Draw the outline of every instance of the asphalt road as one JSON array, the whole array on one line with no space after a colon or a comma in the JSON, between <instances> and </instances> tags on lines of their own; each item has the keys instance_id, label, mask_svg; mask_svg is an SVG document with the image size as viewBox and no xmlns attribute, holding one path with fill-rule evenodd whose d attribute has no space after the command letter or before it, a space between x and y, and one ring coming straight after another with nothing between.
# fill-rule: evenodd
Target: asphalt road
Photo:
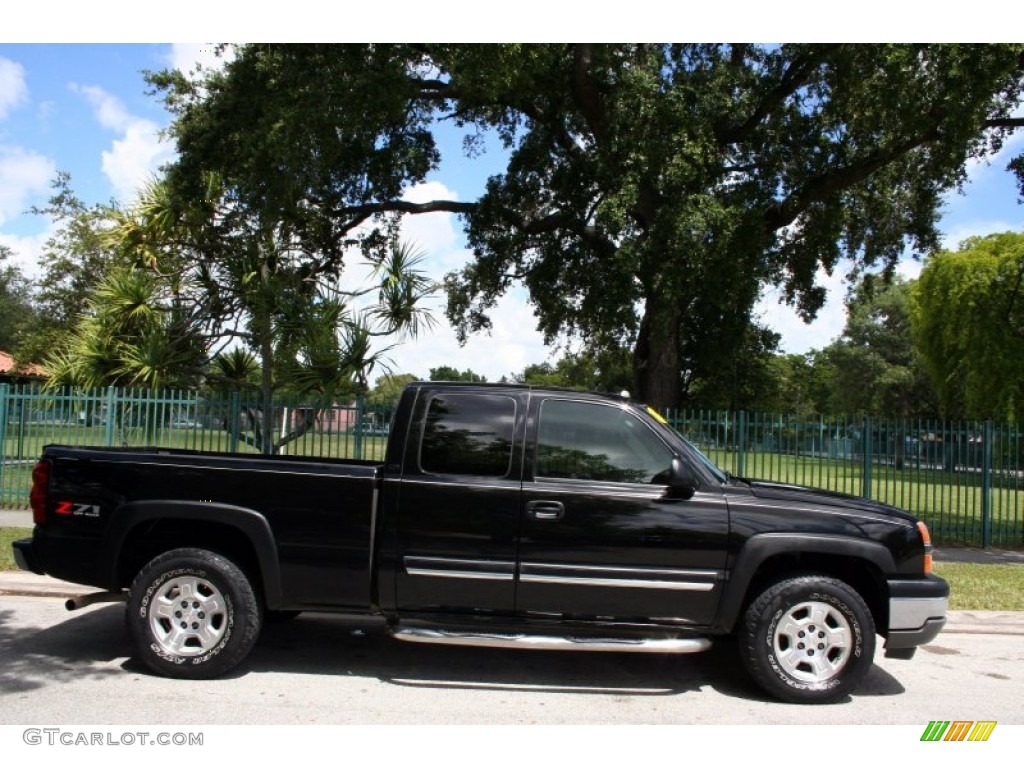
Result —
<instances>
[{"instance_id":1,"label":"asphalt road","mask_svg":"<svg viewBox=\"0 0 1024 768\"><path fill-rule=\"evenodd\" d=\"M678 656L488 650L403 644L376 630L330 616L305 615L289 623L268 626L250 659L231 675L215 681L191 682L157 678L133 661L120 605L98 605L68 614L59 599L5 596L0 597L0 724L310 724L736 724L923 725L934 719L996 720L1001 724L1024 724L1024 635L944 634L910 661L887 660L878 652L875 666L855 695L837 705L812 707L783 704L767 699L747 679L732 645L723 641L704 654Z\"/></svg>"}]
</instances>

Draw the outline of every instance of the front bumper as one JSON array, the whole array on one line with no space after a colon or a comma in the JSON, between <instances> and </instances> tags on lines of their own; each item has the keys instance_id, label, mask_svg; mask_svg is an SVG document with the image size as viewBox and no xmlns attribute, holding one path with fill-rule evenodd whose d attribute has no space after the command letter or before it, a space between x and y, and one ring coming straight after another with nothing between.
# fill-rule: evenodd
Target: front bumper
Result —
<instances>
[{"instance_id":1,"label":"front bumper","mask_svg":"<svg viewBox=\"0 0 1024 768\"><path fill-rule=\"evenodd\" d=\"M34 549L32 539L23 539L12 542L12 546L15 562L21 570L29 571L38 574L43 575L44 573Z\"/></svg>"},{"instance_id":2,"label":"front bumper","mask_svg":"<svg viewBox=\"0 0 1024 768\"><path fill-rule=\"evenodd\" d=\"M932 641L945 626L948 607L949 586L946 581L931 574L923 579L889 581L889 621L885 647L887 656L909 658L916 647Z\"/></svg>"}]
</instances>

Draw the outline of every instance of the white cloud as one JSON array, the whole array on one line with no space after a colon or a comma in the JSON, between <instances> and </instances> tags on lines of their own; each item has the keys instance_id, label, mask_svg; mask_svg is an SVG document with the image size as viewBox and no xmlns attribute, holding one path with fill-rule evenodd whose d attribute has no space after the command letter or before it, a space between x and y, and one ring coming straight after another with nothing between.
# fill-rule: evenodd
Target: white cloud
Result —
<instances>
[{"instance_id":1,"label":"white cloud","mask_svg":"<svg viewBox=\"0 0 1024 768\"><path fill-rule=\"evenodd\" d=\"M965 222L943 234L941 241L941 247L945 250L958 250L962 241L970 237L980 236L1011 231L1018 232L1024 229L1024 209L1022 209L1020 218L1014 223L1003 220L973 220Z\"/></svg>"},{"instance_id":2,"label":"white cloud","mask_svg":"<svg viewBox=\"0 0 1024 768\"><path fill-rule=\"evenodd\" d=\"M0 225L8 219L22 214L28 205L32 196L47 191L50 180L56 175L56 166L52 160L38 153L18 147L0 146Z\"/></svg>"},{"instance_id":3,"label":"white cloud","mask_svg":"<svg viewBox=\"0 0 1024 768\"><path fill-rule=\"evenodd\" d=\"M129 128L122 139L114 141L111 150L102 152L102 170L114 186L115 197L122 201L131 201L146 181L155 176L157 169L172 158L173 152L172 146L160 140L155 125L146 121L140 121Z\"/></svg>"},{"instance_id":4,"label":"white cloud","mask_svg":"<svg viewBox=\"0 0 1024 768\"><path fill-rule=\"evenodd\" d=\"M128 129L134 120L120 100L100 87L94 86L82 86L72 82L69 87L73 92L84 96L93 108L96 119L103 127L113 131L122 132Z\"/></svg>"},{"instance_id":5,"label":"white cloud","mask_svg":"<svg viewBox=\"0 0 1024 768\"><path fill-rule=\"evenodd\" d=\"M782 336L780 347L784 353L798 354L825 347L842 333L846 320L845 298L848 285L840 269L834 269L831 276L822 269L818 269L817 282L826 288L828 298L812 323L805 323L793 308L783 302L781 290L774 288L767 290L755 307L753 315Z\"/></svg>"},{"instance_id":6,"label":"white cloud","mask_svg":"<svg viewBox=\"0 0 1024 768\"><path fill-rule=\"evenodd\" d=\"M42 274L40 263L40 255L46 242L54 233L52 222L46 230L37 234L28 236L19 236L0 233L0 244L9 247L13 253L9 263L19 268L24 276L32 280L38 279Z\"/></svg>"},{"instance_id":7,"label":"white cloud","mask_svg":"<svg viewBox=\"0 0 1024 768\"><path fill-rule=\"evenodd\" d=\"M10 112L28 100L28 90L25 80L25 69L18 63L0 56L0 120L5 119Z\"/></svg>"},{"instance_id":8,"label":"white cloud","mask_svg":"<svg viewBox=\"0 0 1024 768\"><path fill-rule=\"evenodd\" d=\"M415 341L396 347L389 355L396 373L412 373L424 378L428 377L431 368L447 365L461 370L470 369L492 381L521 372L528 364L543 362L549 358L551 350L544 346L541 335L535 331L536 321L521 292L507 294L491 313L493 328L492 334L478 334L470 337L465 346L459 346L454 333L443 317L443 299L438 313L439 325L434 332Z\"/></svg>"},{"instance_id":9,"label":"white cloud","mask_svg":"<svg viewBox=\"0 0 1024 768\"><path fill-rule=\"evenodd\" d=\"M100 125L111 131L122 134L121 138L114 140L110 149L101 153L101 168L113 187L115 197L124 202L129 202L148 179L154 176L160 166L172 159L174 152L173 145L161 139L159 126L150 120L132 115L118 98L96 86L83 86L71 83L71 90L85 97L93 108L94 114Z\"/></svg>"},{"instance_id":10,"label":"white cloud","mask_svg":"<svg viewBox=\"0 0 1024 768\"><path fill-rule=\"evenodd\" d=\"M924 265L924 259L903 258L896 266L896 273L903 278L907 280L915 280L919 277Z\"/></svg>"},{"instance_id":11,"label":"white cloud","mask_svg":"<svg viewBox=\"0 0 1024 768\"><path fill-rule=\"evenodd\" d=\"M438 325L414 341L405 341L386 354L395 373L410 373L426 378L431 368L447 365L461 370L470 369L492 381L521 371L529 364L548 360L551 350L544 346L541 334L535 330L536 322L523 290L513 290L501 299L490 314L493 324L492 333L472 335L465 346L460 346L444 314L446 299L441 293L428 303ZM426 253L423 269L432 280L440 281L446 273L459 269L473 257L466 248L457 217L448 213L407 215L403 220L400 235L404 241L413 243ZM440 182L432 181L417 185L406 191L402 198L416 203L437 199L456 200L457 194ZM344 274L343 286L350 290L368 285L369 271L357 262L354 251Z\"/></svg>"}]
</instances>

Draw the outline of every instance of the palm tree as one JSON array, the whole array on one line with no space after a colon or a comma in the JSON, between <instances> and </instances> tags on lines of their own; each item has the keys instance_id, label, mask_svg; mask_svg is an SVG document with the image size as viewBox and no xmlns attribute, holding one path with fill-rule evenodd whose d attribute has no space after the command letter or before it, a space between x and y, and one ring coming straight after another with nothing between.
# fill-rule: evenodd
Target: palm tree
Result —
<instances>
[{"instance_id":1,"label":"palm tree","mask_svg":"<svg viewBox=\"0 0 1024 768\"><path fill-rule=\"evenodd\" d=\"M420 269L426 255L412 245L396 242L373 264L372 283L351 292L338 288L340 260L337 253L315 254L297 246L284 228L239 205L213 176L209 176L207 198L186 203L175 200L166 182L152 182L143 192L136 207L122 215L110 233L137 266L165 285L173 307L198 328L210 347L240 341L258 358L262 406L249 415L253 433L246 441L271 454L312 426L310 419L274 441L272 404L275 393L284 390L317 397L317 411L340 397L365 392L371 371L387 365L385 355L392 346L378 344L383 338L413 339L436 322L423 303L439 288ZM156 377L160 339L152 333L132 358L133 371ZM372 297L377 301L361 311L351 309ZM131 310L144 314L143 307L136 305ZM225 357L222 362L242 362Z\"/></svg>"},{"instance_id":2,"label":"palm tree","mask_svg":"<svg viewBox=\"0 0 1024 768\"><path fill-rule=\"evenodd\" d=\"M84 388L107 386L141 387L154 390L167 386L188 387L196 384L202 363L201 343L194 329L187 324L162 295L160 285L151 274L120 266L111 271L97 286L73 333L64 346L54 351L47 361L51 376L47 386L53 388L67 385Z\"/></svg>"}]
</instances>

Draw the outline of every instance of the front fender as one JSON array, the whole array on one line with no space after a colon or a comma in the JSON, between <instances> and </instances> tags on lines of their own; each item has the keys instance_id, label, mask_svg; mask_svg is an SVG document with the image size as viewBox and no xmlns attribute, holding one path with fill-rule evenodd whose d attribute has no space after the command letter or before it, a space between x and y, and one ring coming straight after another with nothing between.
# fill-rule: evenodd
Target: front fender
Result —
<instances>
[{"instance_id":1,"label":"front fender","mask_svg":"<svg viewBox=\"0 0 1024 768\"><path fill-rule=\"evenodd\" d=\"M798 533L766 533L752 536L743 544L731 568L715 625L719 631L730 632L738 619L748 590L758 571L765 562L774 556L831 555L862 560L869 564L881 574L890 574L896 571L895 563L891 553L882 543L853 537Z\"/></svg>"}]
</instances>

